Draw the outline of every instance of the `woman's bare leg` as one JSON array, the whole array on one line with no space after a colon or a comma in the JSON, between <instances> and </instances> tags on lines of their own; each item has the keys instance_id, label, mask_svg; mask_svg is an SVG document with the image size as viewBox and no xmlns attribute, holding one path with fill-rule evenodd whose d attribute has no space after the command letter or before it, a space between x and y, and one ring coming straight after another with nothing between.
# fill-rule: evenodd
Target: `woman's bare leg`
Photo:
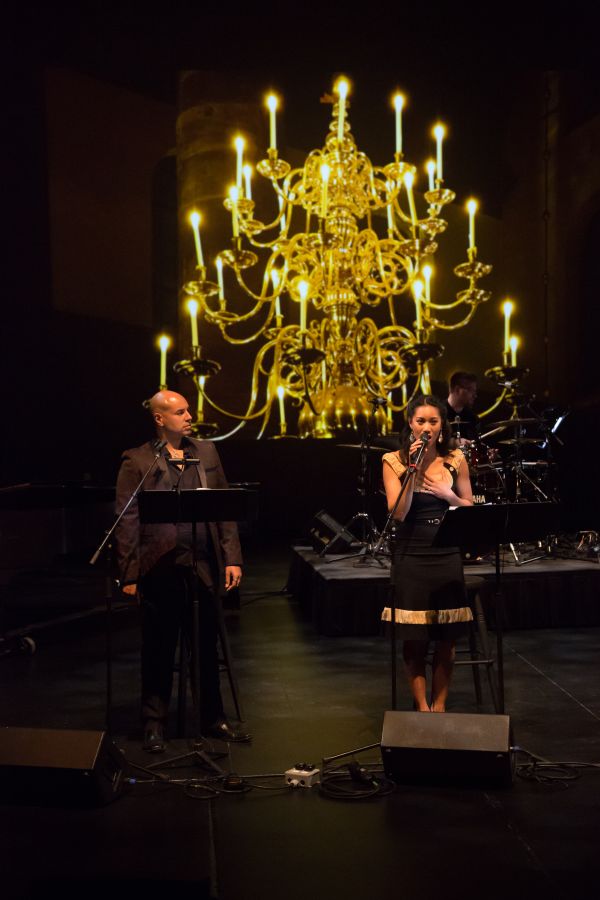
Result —
<instances>
[{"instance_id":1,"label":"woman's bare leg","mask_svg":"<svg viewBox=\"0 0 600 900\"><path fill-rule=\"evenodd\" d=\"M433 662L432 695L431 711L436 712L445 712L446 702L448 696L452 673L455 654L455 641L437 641L435 647Z\"/></svg>"},{"instance_id":2,"label":"woman's bare leg","mask_svg":"<svg viewBox=\"0 0 600 900\"><path fill-rule=\"evenodd\" d=\"M428 646L428 641L404 641L403 646L403 655L409 686L415 702L415 706L418 711L430 711L426 698L427 694L426 683L426 669L425 658Z\"/></svg>"}]
</instances>

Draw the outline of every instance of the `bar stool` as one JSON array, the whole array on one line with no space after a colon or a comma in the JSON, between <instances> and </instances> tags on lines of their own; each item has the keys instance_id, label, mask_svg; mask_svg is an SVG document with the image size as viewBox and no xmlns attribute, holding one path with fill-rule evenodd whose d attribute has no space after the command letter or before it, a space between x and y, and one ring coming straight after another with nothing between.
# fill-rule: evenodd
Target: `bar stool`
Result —
<instances>
[{"instance_id":1,"label":"bar stool","mask_svg":"<svg viewBox=\"0 0 600 900\"><path fill-rule=\"evenodd\" d=\"M457 650L457 654L468 653L470 658L466 659L457 659L454 665L468 665L472 667L475 693L477 705L480 706L482 702L480 667L484 666L485 668L495 712L500 713L500 707L494 667L496 659L492 656L486 621L481 600L482 587L492 587L491 583L479 576L465 575L465 590L467 601L473 612L474 620L470 624L468 641L469 645L468 649L462 650Z\"/></svg>"}]
</instances>

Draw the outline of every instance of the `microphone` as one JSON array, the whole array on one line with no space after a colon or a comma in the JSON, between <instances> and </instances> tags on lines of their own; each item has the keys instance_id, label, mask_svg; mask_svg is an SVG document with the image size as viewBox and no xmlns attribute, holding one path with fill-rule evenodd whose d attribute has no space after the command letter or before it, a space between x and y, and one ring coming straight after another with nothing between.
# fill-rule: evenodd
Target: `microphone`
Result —
<instances>
[{"instance_id":1,"label":"microphone","mask_svg":"<svg viewBox=\"0 0 600 900\"><path fill-rule=\"evenodd\" d=\"M424 455L427 448L428 443L431 437L431 432L423 431L420 436L419 439L422 443L416 452L414 461L410 463L409 468L412 470L416 469L420 463Z\"/></svg>"},{"instance_id":2,"label":"microphone","mask_svg":"<svg viewBox=\"0 0 600 900\"><path fill-rule=\"evenodd\" d=\"M374 406L385 406L388 402L385 397L378 396L370 397L368 402Z\"/></svg>"},{"instance_id":3,"label":"microphone","mask_svg":"<svg viewBox=\"0 0 600 900\"><path fill-rule=\"evenodd\" d=\"M166 439L161 439L163 440L157 438L153 441L152 445L153 449L157 456L160 454L168 442Z\"/></svg>"}]
</instances>

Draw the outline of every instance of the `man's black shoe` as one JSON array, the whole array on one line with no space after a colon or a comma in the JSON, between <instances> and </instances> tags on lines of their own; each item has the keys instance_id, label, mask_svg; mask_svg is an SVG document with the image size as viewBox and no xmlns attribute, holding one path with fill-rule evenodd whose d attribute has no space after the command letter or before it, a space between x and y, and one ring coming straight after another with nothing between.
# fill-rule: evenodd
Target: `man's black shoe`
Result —
<instances>
[{"instance_id":1,"label":"man's black shoe","mask_svg":"<svg viewBox=\"0 0 600 900\"><path fill-rule=\"evenodd\" d=\"M218 739L228 742L249 742L251 739L251 734L235 730L231 724L224 718L221 718L203 730L203 736Z\"/></svg>"},{"instance_id":2,"label":"man's black shoe","mask_svg":"<svg viewBox=\"0 0 600 900\"><path fill-rule=\"evenodd\" d=\"M152 725L146 727L144 732L143 747L144 751L148 753L161 753L165 751L166 747L166 742L164 738L163 729L161 723L152 723Z\"/></svg>"}]
</instances>

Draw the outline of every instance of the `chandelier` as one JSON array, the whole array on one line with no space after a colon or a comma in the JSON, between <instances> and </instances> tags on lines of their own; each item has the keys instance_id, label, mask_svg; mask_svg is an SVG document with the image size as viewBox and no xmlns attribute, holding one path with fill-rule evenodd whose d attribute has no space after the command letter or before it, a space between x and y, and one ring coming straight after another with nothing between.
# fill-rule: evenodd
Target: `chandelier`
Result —
<instances>
[{"instance_id":1,"label":"chandelier","mask_svg":"<svg viewBox=\"0 0 600 900\"><path fill-rule=\"evenodd\" d=\"M404 158L402 127L403 95L395 95L395 151L392 162L377 167L357 146L348 122L349 83L343 76L335 83L330 127L323 146L308 153L303 166L296 169L279 157L276 140L278 99L272 94L265 100L269 111L269 148L255 169L276 198L268 221L262 221L253 196L252 167L244 161L245 142L242 136L235 138L236 178L223 203L231 218L232 242L216 255L214 280L209 279L202 250L199 212L191 215L197 265L195 279L184 285L191 325L191 354L173 368L194 378L198 389L197 433L207 434L216 429L206 421L208 406L237 423L230 434L249 423L256 423L257 436L289 434L291 405L297 407L297 436L323 438L357 432L364 421L372 423L381 435L392 430L392 413L402 411L415 393L430 391L430 363L444 352L437 334L466 326L489 293L477 286L480 279L490 273L492 267L478 259L475 237L476 200L468 201L468 257L453 270L466 283L451 301L436 297L433 287L433 259L447 224L441 213L456 198L443 179L443 124L434 126L435 158L426 163L427 190L419 198L414 194L418 168ZM221 365L205 358L198 340L198 316L218 329L226 343L256 345L245 408L227 411L211 399L206 382L219 371ZM377 306L379 323L368 313Z\"/></svg>"}]
</instances>

